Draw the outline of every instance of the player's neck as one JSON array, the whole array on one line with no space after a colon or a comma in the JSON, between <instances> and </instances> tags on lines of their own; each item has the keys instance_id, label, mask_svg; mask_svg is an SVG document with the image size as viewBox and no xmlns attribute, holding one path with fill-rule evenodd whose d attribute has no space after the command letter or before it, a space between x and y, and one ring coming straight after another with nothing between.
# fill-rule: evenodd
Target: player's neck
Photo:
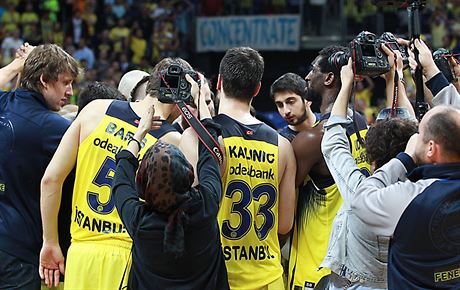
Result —
<instances>
[{"instance_id":1,"label":"player's neck","mask_svg":"<svg viewBox=\"0 0 460 290\"><path fill-rule=\"evenodd\" d=\"M131 106L134 111L138 116L142 116L146 111L149 107L154 106L155 110L154 116L160 116L160 118L164 120L168 118L170 109L169 111L170 104L164 104L158 101L158 100L159 99L148 96L142 100L138 102L130 103Z\"/></svg>"},{"instance_id":2,"label":"player's neck","mask_svg":"<svg viewBox=\"0 0 460 290\"><path fill-rule=\"evenodd\" d=\"M261 123L250 114L250 102L249 104L243 101L238 100L225 97L222 97L220 101L219 108L219 114L224 114L244 124Z\"/></svg>"}]
</instances>

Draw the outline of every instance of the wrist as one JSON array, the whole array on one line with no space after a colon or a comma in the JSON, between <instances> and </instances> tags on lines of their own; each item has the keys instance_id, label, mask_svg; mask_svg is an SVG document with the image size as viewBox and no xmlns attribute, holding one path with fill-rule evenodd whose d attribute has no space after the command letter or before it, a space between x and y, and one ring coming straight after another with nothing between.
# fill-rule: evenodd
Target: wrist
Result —
<instances>
[{"instance_id":1,"label":"wrist","mask_svg":"<svg viewBox=\"0 0 460 290\"><path fill-rule=\"evenodd\" d=\"M143 139L139 138L139 136L134 135L133 138L132 137L128 143L129 146L130 143L134 143L137 144L138 151L140 151L142 148L141 141L138 141Z\"/></svg>"},{"instance_id":2,"label":"wrist","mask_svg":"<svg viewBox=\"0 0 460 290\"><path fill-rule=\"evenodd\" d=\"M432 63L431 63L424 68L424 73L427 80L429 80L434 76L440 72L440 71L434 62Z\"/></svg>"}]
</instances>

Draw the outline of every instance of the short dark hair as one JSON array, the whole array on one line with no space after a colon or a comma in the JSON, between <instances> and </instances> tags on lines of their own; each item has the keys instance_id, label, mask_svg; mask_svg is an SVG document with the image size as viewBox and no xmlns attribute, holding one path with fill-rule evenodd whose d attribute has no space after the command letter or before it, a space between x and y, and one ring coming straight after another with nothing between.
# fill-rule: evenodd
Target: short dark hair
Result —
<instances>
[{"instance_id":1,"label":"short dark hair","mask_svg":"<svg viewBox=\"0 0 460 290\"><path fill-rule=\"evenodd\" d=\"M169 67L170 65L175 64L180 66L184 69L189 70L194 70L189 63L181 58L174 58L168 57L163 59L155 65L151 72L147 85L146 92L147 94L153 97L158 97L158 93L160 88L161 82L161 78L159 74L161 71Z\"/></svg>"},{"instance_id":2,"label":"short dark hair","mask_svg":"<svg viewBox=\"0 0 460 290\"><path fill-rule=\"evenodd\" d=\"M307 84L305 80L297 74L293 73L286 73L273 82L270 88L270 95L273 100L274 98L274 94L282 92L291 92L296 94L300 96L305 101L307 94Z\"/></svg>"},{"instance_id":3,"label":"short dark hair","mask_svg":"<svg viewBox=\"0 0 460 290\"><path fill-rule=\"evenodd\" d=\"M24 65L21 78L21 87L28 90L40 93L43 87L40 81L41 75L45 82L53 83L58 81L59 75L62 74L69 73L74 80L80 74L80 68L78 62L70 55L57 45L53 44L44 44L36 47L32 50L26 59Z\"/></svg>"},{"instance_id":4,"label":"short dark hair","mask_svg":"<svg viewBox=\"0 0 460 290\"><path fill-rule=\"evenodd\" d=\"M78 107L78 113L82 111L82 109L92 101L98 99L107 99L126 100L122 93L116 89L105 83L95 81L91 83L85 88L81 91L78 97L77 103Z\"/></svg>"},{"instance_id":5,"label":"short dark hair","mask_svg":"<svg viewBox=\"0 0 460 290\"><path fill-rule=\"evenodd\" d=\"M443 106L442 110L432 115L428 121L425 125L425 130L423 138L424 143L430 141L428 140L433 140L440 144L443 148L444 152L450 155L460 157L460 147L458 143L460 139L460 128L458 118L458 116L456 120L455 115L459 115L458 109L450 107Z\"/></svg>"},{"instance_id":6,"label":"short dark hair","mask_svg":"<svg viewBox=\"0 0 460 290\"><path fill-rule=\"evenodd\" d=\"M257 86L260 82L262 78L264 70L264 61L261 55L255 50L249 47L236 47L228 50L220 62L219 73L222 81L223 89L227 97L243 101L249 102L253 97Z\"/></svg>"},{"instance_id":7,"label":"short dark hair","mask_svg":"<svg viewBox=\"0 0 460 290\"><path fill-rule=\"evenodd\" d=\"M377 122L377 123L370 127L366 135L366 149L367 157L370 163L375 162L377 168L379 168L395 157L399 153L404 151L409 140L412 135L418 132L418 126L417 122L411 119L391 118Z\"/></svg>"},{"instance_id":8,"label":"short dark hair","mask_svg":"<svg viewBox=\"0 0 460 290\"><path fill-rule=\"evenodd\" d=\"M332 72L335 76L337 78L340 80L340 69L337 67L333 65L328 61L329 57L337 52L341 51L344 52L348 50L346 47L337 45L330 45L320 50L318 54L320 57L318 61L318 65L322 73L327 73Z\"/></svg>"}]
</instances>

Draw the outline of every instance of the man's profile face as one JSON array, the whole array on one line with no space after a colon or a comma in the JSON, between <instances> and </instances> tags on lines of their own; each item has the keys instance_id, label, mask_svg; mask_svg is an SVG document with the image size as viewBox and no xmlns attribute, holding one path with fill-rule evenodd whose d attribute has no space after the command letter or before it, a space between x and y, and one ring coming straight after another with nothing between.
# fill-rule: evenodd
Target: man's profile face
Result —
<instances>
[{"instance_id":1,"label":"man's profile face","mask_svg":"<svg viewBox=\"0 0 460 290\"><path fill-rule=\"evenodd\" d=\"M68 103L68 99L72 96L73 92L72 84L74 79L70 73L59 74L57 81L53 82L47 82L43 83L42 93L46 101L48 108L53 111L59 111L62 107Z\"/></svg>"},{"instance_id":2,"label":"man's profile face","mask_svg":"<svg viewBox=\"0 0 460 290\"><path fill-rule=\"evenodd\" d=\"M322 73L318 64L322 56L317 56L311 64L310 70L305 79L307 82L307 100L311 101L315 105L320 105L322 100L322 93L324 86L323 82L324 74Z\"/></svg>"},{"instance_id":3,"label":"man's profile face","mask_svg":"<svg viewBox=\"0 0 460 290\"><path fill-rule=\"evenodd\" d=\"M295 126L300 124L306 120L307 116L306 105L304 100L298 95L292 92L288 91L278 92L274 94L274 100L277 107L279 113L289 125Z\"/></svg>"}]
</instances>

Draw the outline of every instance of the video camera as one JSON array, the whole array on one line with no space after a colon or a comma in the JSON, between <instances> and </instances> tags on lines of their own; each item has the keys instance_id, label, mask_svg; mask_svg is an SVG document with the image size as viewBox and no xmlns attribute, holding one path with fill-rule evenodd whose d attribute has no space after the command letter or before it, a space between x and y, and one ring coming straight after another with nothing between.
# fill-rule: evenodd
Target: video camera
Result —
<instances>
[{"instance_id":1,"label":"video camera","mask_svg":"<svg viewBox=\"0 0 460 290\"><path fill-rule=\"evenodd\" d=\"M436 65L449 82L451 82L456 79L456 78L453 72L449 63L449 59L452 55L452 53L448 50L444 48L439 48L439 49L433 52L433 59Z\"/></svg>"},{"instance_id":2,"label":"video camera","mask_svg":"<svg viewBox=\"0 0 460 290\"><path fill-rule=\"evenodd\" d=\"M182 101L186 103L192 103L193 99L191 93L191 84L186 80L185 75L188 74L198 83L199 79L198 73L192 70L187 70L176 64L172 64L160 72L161 81L158 100L163 103L177 103Z\"/></svg>"},{"instance_id":3,"label":"video camera","mask_svg":"<svg viewBox=\"0 0 460 290\"><path fill-rule=\"evenodd\" d=\"M376 35L370 32L364 31L357 35L357 37L350 42L348 46L348 51L345 52L341 51L335 53L328 58L329 64L340 69L342 66L347 64L350 56L352 56L356 64L356 74L362 76L367 76L374 77L388 72L390 68L387 57L380 47L380 43L376 39Z\"/></svg>"}]
</instances>

